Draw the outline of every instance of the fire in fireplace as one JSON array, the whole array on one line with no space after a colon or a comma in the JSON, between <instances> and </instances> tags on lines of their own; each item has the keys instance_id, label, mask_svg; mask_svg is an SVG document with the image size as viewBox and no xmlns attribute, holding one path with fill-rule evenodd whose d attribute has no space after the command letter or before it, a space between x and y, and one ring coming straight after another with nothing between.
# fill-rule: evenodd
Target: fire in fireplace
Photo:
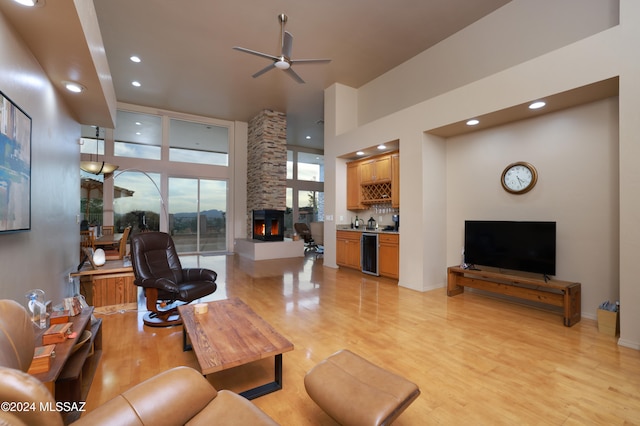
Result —
<instances>
[{"instance_id":1,"label":"fire in fireplace","mask_svg":"<svg viewBox=\"0 0 640 426\"><path fill-rule=\"evenodd\" d=\"M284 211L276 210L254 210L252 222L253 224L253 239L265 241L284 241Z\"/></svg>"}]
</instances>

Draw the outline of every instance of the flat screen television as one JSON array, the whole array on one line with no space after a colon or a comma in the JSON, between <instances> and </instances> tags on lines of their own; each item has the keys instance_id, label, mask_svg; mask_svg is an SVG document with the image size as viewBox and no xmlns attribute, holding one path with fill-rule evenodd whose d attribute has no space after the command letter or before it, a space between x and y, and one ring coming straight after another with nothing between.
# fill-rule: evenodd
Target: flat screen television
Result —
<instances>
[{"instance_id":1,"label":"flat screen television","mask_svg":"<svg viewBox=\"0 0 640 426\"><path fill-rule=\"evenodd\" d=\"M556 222L526 221L485 221L467 220L465 226L464 262L469 265L480 265L548 275L556 275Z\"/></svg>"}]
</instances>

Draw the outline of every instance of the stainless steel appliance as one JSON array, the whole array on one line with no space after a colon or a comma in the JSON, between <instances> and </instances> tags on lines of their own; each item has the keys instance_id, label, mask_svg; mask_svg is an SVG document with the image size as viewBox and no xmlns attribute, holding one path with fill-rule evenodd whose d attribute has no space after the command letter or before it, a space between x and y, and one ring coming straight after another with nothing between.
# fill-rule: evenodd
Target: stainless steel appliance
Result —
<instances>
[{"instance_id":1,"label":"stainless steel appliance","mask_svg":"<svg viewBox=\"0 0 640 426\"><path fill-rule=\"evenodd\" d=\"M392 216L392 220L394 224L394 229L395 231L399 231L399 227L400 223L399 214L395 214Z\"/></svg>"},{"instance_id":2,"label":"stainless steel appliance","mask_svg":"<svg viewBox=\"0 0 640 426\"><path fill-rule=\"evenodd\" d=\"M378 234L372 233L363 233L361 237L361 260L362 272L365 273L378 276Z\"/></svg>"}]
</instances>

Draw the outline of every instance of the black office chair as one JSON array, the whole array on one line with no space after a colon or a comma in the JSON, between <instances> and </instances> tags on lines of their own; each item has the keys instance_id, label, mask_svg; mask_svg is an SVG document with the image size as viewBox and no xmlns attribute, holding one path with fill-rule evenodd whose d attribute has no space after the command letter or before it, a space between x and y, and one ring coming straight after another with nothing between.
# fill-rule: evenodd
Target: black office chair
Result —
<instances>
[{"instance_id":1,"label":"black office chair","mask_svg":"<svg viewBox=\"0 0 640 426\"><path fill-rule=\"evenodd\" d=\"M294 228L297 234L304 240L305 246L305 253L310 252L322 252L322 248L315 242L312 236L310 229L306 223L295 223Z\"/></svg>"},{"instance_id":2,"label":"black office chair","mask_svg":"<svg viewBox=\"0 0 640 426\"><path fill-rule=\"evenodd\" d=\"M188 303L208 295L216 291L217 287L216 281L217 273L211 270L199 268L182 268L171 236L162 232L142 232L131 237L131 259L135 277L134 284L143 287L147 302L146 306L149 311L143 318L145 324L149 326L162 327L182 324L177 307L172 305L176 300Z\"/></svg>"}]
</instances>

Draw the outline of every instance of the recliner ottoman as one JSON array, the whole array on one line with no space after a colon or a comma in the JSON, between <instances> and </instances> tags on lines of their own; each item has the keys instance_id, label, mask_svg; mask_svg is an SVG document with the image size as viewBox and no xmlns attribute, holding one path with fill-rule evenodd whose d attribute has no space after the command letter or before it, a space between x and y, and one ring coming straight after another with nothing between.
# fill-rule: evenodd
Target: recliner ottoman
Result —
<instances>
[{"instance_id":1,"label":"recliner ottoman","mask_svg":"<svg viewBox=\"0 0 640 426\"><path fill-rule=\"evenodd\" d=\"M340 424L346 426L379 425L389 425L419 396L420 391L417 385L404 378L377 366L348 350L341 350L322 361L310 370L304 378L305 387L311 399L330 416Z\"/></svg>"}]
</instances>

